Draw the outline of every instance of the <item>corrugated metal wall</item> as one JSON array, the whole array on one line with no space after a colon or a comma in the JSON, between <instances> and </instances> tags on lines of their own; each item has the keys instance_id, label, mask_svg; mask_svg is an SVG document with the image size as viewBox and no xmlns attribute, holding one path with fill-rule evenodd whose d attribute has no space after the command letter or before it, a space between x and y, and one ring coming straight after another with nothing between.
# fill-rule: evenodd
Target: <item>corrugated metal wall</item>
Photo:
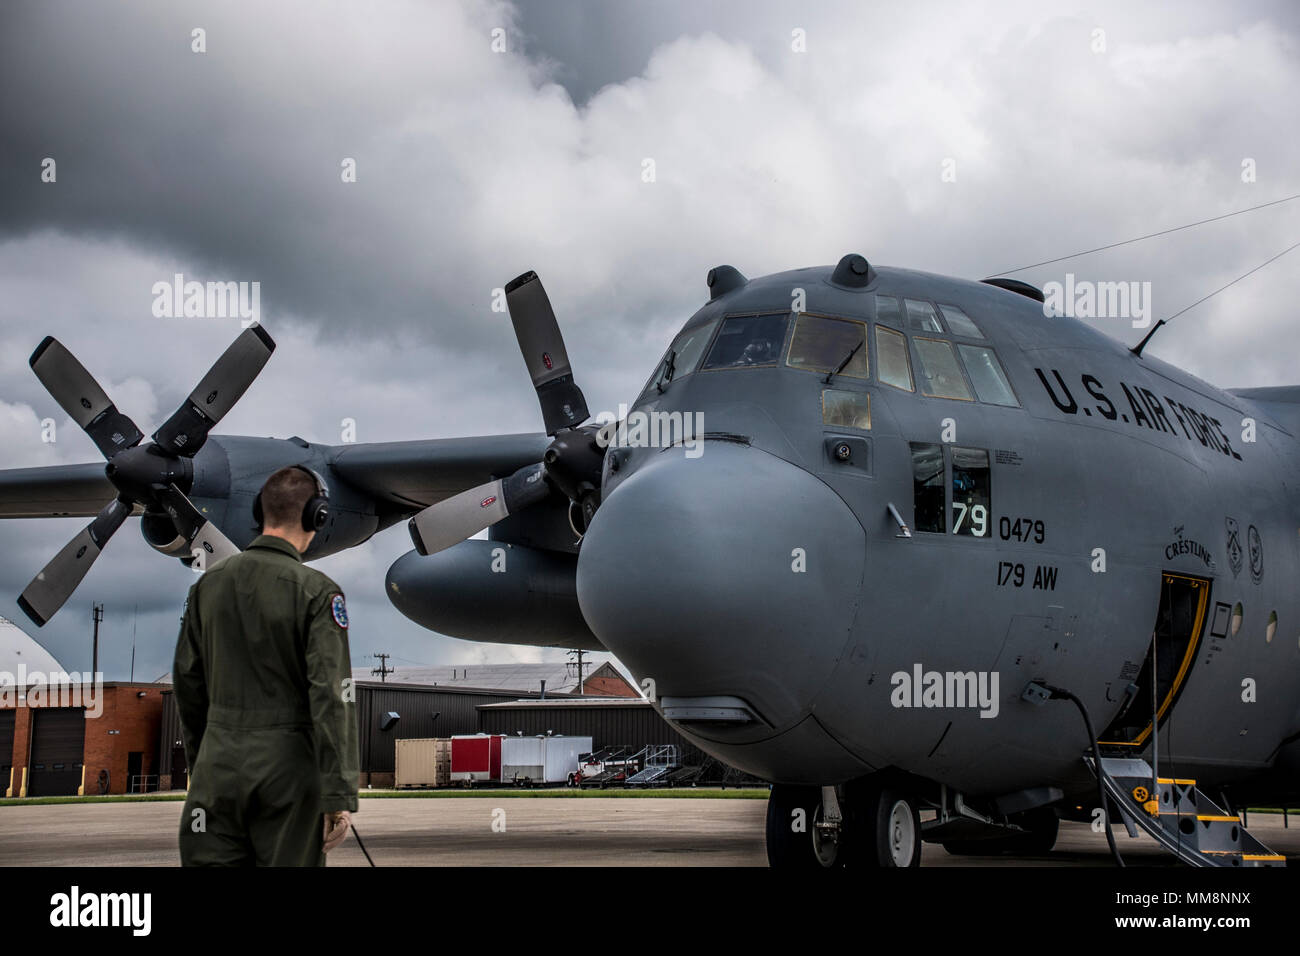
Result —
<instances>
[{"instance_id":1,"label":"corrugated metal wall","mask_svg":"<svg viewBox=\"0 0 1300 956\"><path fill-rule=\"evenodd\" d=\"M549 704L544 707L486 707L479 710L480 719L479 730L486 733L514 735L518 732L528 735L552 733L567 735L592 736L595 749L626 744L638 748L650 744L676 744L680 749L684 763L700 763L704 755L678 733L648 704L600 706Z\"/></svg>"},{"instance_id":2,"label":"corrugated metal wall","mask_svg":"<svg viewBox=\"0 0 1300 956\"><path fill-rule=\"evenodd\" d=\"M513 700L529 696L516 691L473 691L457 689L430 688L366 682L356 684L359 728L360 770L364 773L393 773L395 769L395 740L472 734L480 731L478 705ZM181 726L173 692L165 692L158 765L160 774L173 773L173 742L181 739ZM379 728L384 713L398 712L401 719L392 730L385 732ZM441 714L435 721L433 714Z\"/></svg>"},{"instance_id":3,"label":"corrugated metal wall","mask_svg":"<svg viewBox=\"0 0 1300 956\"><path fill-rule=\"evenodd\" d=\"M478 705L515 700L522 696L518 691L478 692L455 689L405 687L395 684L357 683L357 700L360 725L360 768L363 773L395 773L395 740L479 733ZM397 712L401 719L391 731L380 730L381 720L386 712Z\"/></svg>"}]
</instances>

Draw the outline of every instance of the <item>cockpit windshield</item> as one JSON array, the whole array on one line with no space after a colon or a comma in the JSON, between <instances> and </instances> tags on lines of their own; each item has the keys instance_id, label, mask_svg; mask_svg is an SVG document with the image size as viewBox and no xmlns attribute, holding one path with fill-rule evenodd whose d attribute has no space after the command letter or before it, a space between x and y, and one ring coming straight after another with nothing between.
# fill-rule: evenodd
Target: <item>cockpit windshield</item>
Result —
<instances>
[{"instance_id":1,"label":"cockpit windshield","mask_svg":"<svg viewBox=\"0 0 1300 956\"><path fill-rule=\"evenodd\" d=\"M840 375L865 379L869 377L868 357L866 347L866 326L860 322L805 314L798 317L787 360L788 366L820 372L836 372Z\"/></svg>"},{"instance_id":2,"label":"cockpit windshield","mask_svg":"<svg viewBox=\"0 0 1300 956\"><path fill-rule=\"evenodd\" d=\"M680 334L660 363L647 388L655 387L661 390L674 380L690 374L696 370L717 325L716 319Z\"/></svg>"},{"instance_id":3,"label":"cockpit windshield","mask_svg":"<svg viewBox=\"0 0 1300 956\"><path fill-rule=\"evenodd\" d=\"M734 316L726 318L706 361L702 366L704 370L777 364L783 347L789 313Z\"/></svg>"}]
</instances>

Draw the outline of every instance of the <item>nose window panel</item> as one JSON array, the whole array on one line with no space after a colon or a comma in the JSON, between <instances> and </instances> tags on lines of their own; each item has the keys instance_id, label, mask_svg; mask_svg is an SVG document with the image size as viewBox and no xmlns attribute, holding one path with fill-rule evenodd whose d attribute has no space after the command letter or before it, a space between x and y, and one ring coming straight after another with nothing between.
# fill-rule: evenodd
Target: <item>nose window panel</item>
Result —
<instances>
[{"instance_id":1,"label":"nose window panel","mask_svg":"<svg viewBox=\"0 0 1300 956\"><path fill-rule=\"evenodd\" d=\"M1019 407L1019 403L994 352L988 348L959 344L958 349L979 401L999 405Z\"/></svg>"},{"instance_id":2,"label":"nose window panel","mask_svg":"<svg viewBox=\"0 0 1300 956\"><path fill-rule=\"evenodd\" d=\"M920 365L922 393L929 396L970 401L972 397L958 364L950 343L946 341L916 336L914 340Z\"/></svg>"},{"instance_id":3,"label":"nose window panel","mask_svg":"<svg viewBox=\"0 0 1300 956\"><path fill-rule=\"evenodd\" d=\"M863 323L803 313L796 322L787 361L790 367L822 372L834 372L844 364L840 375L865 379L870 377L866 344L866 327Z\"/></svg>"},{"instance_id":4,"label":"nose window panel","mask_svg":"<svg viewBox=\"0 0 1300 956\"><path fill-rule=\"evenodd\" d=\"M866 430L871 429L869 393L834 389L824 389L822 395L823 421L825 425Z\"/></svg>"},{"instance_id":5,"label":"nose window panel","mask_svg":"<svg viewBox=\"0 0 1300 956\"><path fill-rule=\"evenodd\" d=\"M880 382L910 392L914 389L906 339L901 333L878 325L876 331L877 363L877 374Z\"/></svg>"},{"instance_id":6,"label":"nose window panel","mask_svg":"<svg viewBox=\"0 0 1300 956\"><path fill-rule=\"evenodd\" d=\"M788 313L762 315L734 316L726 318L703 366L703 370L748 367L776 364L783 346L788 318Z\"/></svg>"}]
</instances>

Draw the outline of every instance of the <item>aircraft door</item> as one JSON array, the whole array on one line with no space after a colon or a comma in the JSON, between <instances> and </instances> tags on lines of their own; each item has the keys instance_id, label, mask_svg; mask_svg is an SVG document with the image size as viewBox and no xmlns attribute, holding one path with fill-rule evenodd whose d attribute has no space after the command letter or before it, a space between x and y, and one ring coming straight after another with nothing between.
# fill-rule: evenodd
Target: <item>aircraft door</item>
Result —
<instances>
[{"instance_id":1,"label":"aircraft door","mask_svg":"<svg viewBox=\"0 0 1300 956\"><path fill-rule=\"evenodd\" d=\"M1146 746L1154 723L1159 726L1168 718L1183 688L1196 656L1205 624L1211 582L1207 579L1171 572L1163 572L1160 602L1150 645L1136 680L1137 691L1127 707L1121 711L1101 735L1101 744L1129 750Z\"/></svg>"}]
</instances>

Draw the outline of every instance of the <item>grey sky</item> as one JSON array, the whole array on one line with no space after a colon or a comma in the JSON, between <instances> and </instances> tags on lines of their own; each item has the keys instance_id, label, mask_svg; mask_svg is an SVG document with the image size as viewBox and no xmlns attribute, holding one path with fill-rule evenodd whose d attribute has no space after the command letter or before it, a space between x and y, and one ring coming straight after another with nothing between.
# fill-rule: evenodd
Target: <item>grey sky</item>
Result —
<instances>
[{"instance_id":1,"label":"grey sky","mask_svg":"<svg viewBox=\"0 0 1300 956\"><path fill-rule=\"evenodd\" d=\"M25 364L43 334L58 335L146 430L174 408L238 330L237 321L153 318L151 285L180 271L190 278L262 282L262 320L280 344L271 364L219 431L339 442L341 419L356 418L362 442L537 430L540 416L506 316L490 310L492 290L531 267L544 277L592 409L613 409L633 396L674 329L704 300L706 269L726 261L750 275L834 261L850 250L882 263L974 277L1300 192L1298 113L1300 17L1294 4L868 4L549 2L505 3L5 3L0 18L0 468L95 459L88 439L65 426L55 446L40 442L39 420L61 415ZM1298 269L1286 259L1184 316L1154 340L1151 351L1219 385L1293 383ZM1300 239L1300 202L1022 275L1038 284L1063 277L1151 280L1157 317L1177 310ZM150 552L131 524L40 639L71 668L86 654L90 600L111 605L104 657L111 677L127 676L132 609L140 604L137 677L166 671L189 571ZM430 636L401 617L382 596L383 571L409 544L401 527L320 566L349 591L356 662L379 649L428 664L538 655ZM83 521L0 523L0 615L20 618L13 597ZM342 183L339 163L355 158L359 181ZM57 160L57 183L40 182L43 158ZM1097 323L1105 332L1134 341L1124 322ZM191 52L193 28L206 29L207 53ZM491 51L493 29L505 30L506 53ZM1242 182L1243 160L1254 160L1258 181ZM804 31L806 53L791 49L794 30ZM644 160L655 161L655 182L642 181ZM939 175L950 158L957 181Z\"/></svg>"}]
</instances>

